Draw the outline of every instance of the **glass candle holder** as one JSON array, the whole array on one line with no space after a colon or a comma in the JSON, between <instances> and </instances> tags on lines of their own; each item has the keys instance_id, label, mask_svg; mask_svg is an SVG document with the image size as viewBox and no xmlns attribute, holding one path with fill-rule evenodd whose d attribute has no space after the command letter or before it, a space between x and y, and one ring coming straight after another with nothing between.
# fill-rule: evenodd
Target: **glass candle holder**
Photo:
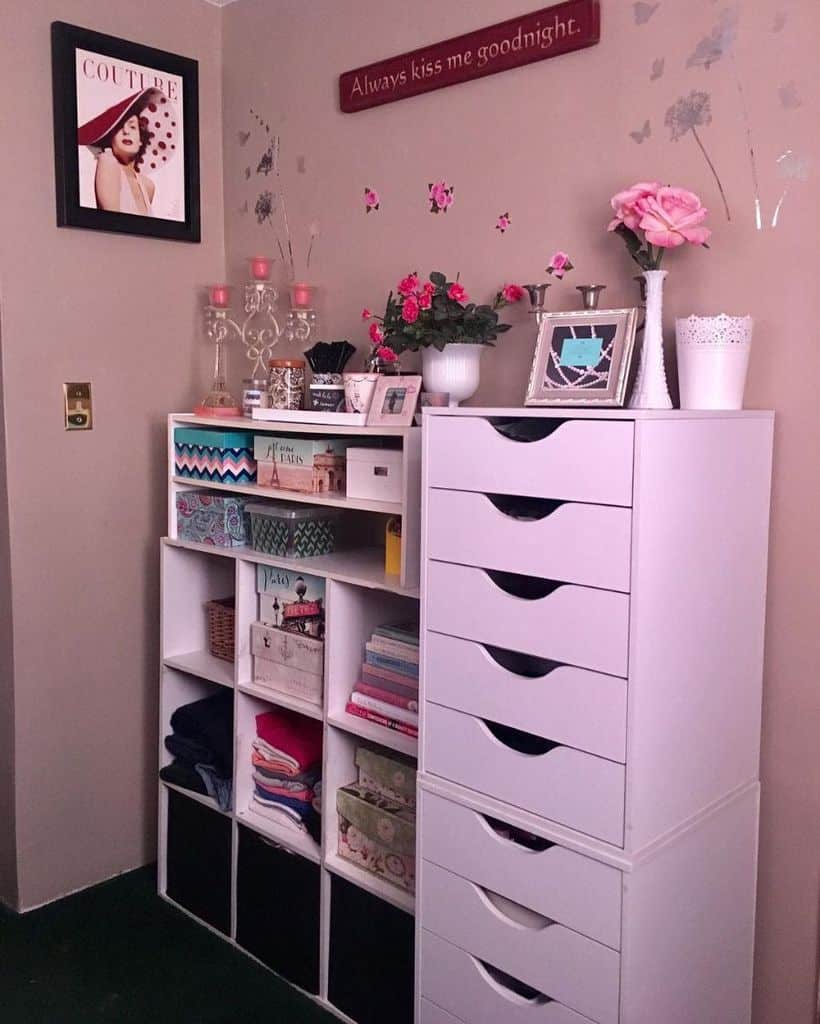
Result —
<instances>
[{"instance_id":1,"label":"glass candle holder","mask_svg":"<svg viewBox=\"0 0 820 1024\"><path fill-rule=\"evenodd\" d=\"M291 307L298 309L303 309L312 308L314 303L314 296L315 288L311 284L303 282L295 282L290 285L290 291Z\"/></svg>"}]
</instances>

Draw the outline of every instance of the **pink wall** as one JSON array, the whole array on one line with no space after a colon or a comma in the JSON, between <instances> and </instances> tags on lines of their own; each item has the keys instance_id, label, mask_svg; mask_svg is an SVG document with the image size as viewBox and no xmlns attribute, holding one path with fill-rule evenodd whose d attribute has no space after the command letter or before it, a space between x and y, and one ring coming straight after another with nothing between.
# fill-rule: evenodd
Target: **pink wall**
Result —
<instances>
[{"instance_id":1,"label":"pink wall","mask_svg":"<svg viewBox=\"0 0 820 1024\"><path fill-rule=\"evenodd\" d=\"M9 843L16 844L18 906L29 907L154 858L158 625L158 538L164 531L164 418L169 410L190 408L206 384L209 350L198 329L196 289L224 272L221 148L220 11L197 0L143 0L138 4L103 4L96 0L48 0L30 5L0 0L0 36L8 41L0 68L0 120L7 128L7 141L0 149L2 347L14 627L14 703L7 699L5 676L10 650L4 644L0 690L0 814L6 822L7 744L13 727L16 768L16 836L0 829L0 866L10 862ZM198 246L55 227L49 24L61 19L199 59L204 242ZM96 425L90 433L65 433L61 408L63 380L93 380ZM0 614L5 613L2 530L0 514ZM12 876L0 895L14 896Z\"/></svg>"},{"instance_id":2,"label":"pink wall","mask_svg":"<svg viewBox=\"0 0 820 1024\"><path fill-rule=\"evenodd\" d=\"M304 254L310 221L320 223L312 274L322 289L328 336L365 339L358 313L365 303L377 309L398 277L412 269L458 272L475 297L489 297L503 281L537 279L555 247L568 248L578 269L550 293L551 309L576 307L575 283L604 281L610 305L635 303L634 268L618 240L605 234L610 194L640 178L657 177L698 190L711 209L712 250L670 255L667 318L689 313L752 312L757 322L747 404L778 410L762 770L764 784L755 1019L758 1024L806 1024L813 1018L818 920L820 776L816 770L820 707L816 678L820 652L816 615L820 593L820 551L814 521L820 490L815 447L820 423L815 384L820 361L816 337L817 215L813 192L820 154L820 78L814 73L820 6L802 0L736 3L736 41L709 69L696 61L699 42L719 37L723 6L709 0L665 1L639 26L627 0L602 0L603 38L598 48L354 115L337 112L337 77L342 71L521 13L521 0L474 0L469 4L384 4L379 0L243 1L224 10L225 198L227 261L238 281L243 257L258 251L276 252L272 230L254 223L254 198L271 182L254 174L262 133L249 112L252 106L282 138L284 179L297 254ZM535 337L524 310L514 310L515 327L485 359L477 404L521 404ZM727 222L713 178L691 134L674 143L664 122L666 110L694 89L710 93L713 119L700 133L727 193L733 220ZM426 183L443 177L456 186L456 203L444 217L427 213ZM756 230L748 126L755 150L764 230ZM382 210L364 215L364 186L379 189ZM513 225L503 237L493 227L497 215L509 209ZM777 228L770 227L775 205L788 184ZM638 144L631 136L649 120L650 136ZM654 61L663 59L663 74L650 81Z\"/></svg>"}]
</instances>

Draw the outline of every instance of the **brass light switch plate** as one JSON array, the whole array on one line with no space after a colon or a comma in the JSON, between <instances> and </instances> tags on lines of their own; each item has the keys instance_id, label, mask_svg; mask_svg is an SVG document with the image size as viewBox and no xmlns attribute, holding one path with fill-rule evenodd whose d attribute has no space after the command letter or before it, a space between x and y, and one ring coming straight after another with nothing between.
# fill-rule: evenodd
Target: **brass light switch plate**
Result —
<instances>
[{"instance_id":1,"label":"brass light switch plate","mask_svg":"<svg viewBox=\"0 0 820 1024\"><path fill-rule=\"evenodd\" d=\"M63 384L64 396L65 430L89 430L93 427L92 415L91 382L71 382Z\"/></svg>"}]
</instances>

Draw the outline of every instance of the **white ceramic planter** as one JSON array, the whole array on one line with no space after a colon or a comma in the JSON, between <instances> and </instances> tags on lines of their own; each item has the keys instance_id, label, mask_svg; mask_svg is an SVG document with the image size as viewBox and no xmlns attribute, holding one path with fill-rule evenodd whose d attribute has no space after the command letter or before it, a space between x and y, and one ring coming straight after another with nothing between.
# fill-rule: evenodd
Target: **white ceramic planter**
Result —
<instances>
[{"instance_id":1,"label":"white ceramic planter","mask_svg":"<svg viewBox=\"0 0 820 1024\"><path fill-rule=\"evenodd\" d=\"M751 316L737 317L722 314L714 317L693 316L676 320L676 344L681 402L682 409L708 409L719 410L742 409L744 391L751 345L753 322Z\"/></svg>"},{"instance_id":2,"label":"white ceramic planter","mask_svg":"<svg viewBox=\"0 0 820 1024\"><path fill-rule=\"evenodd\" d=\"M425 392L447 392L450 397L449 406L458 406L460 402L469 398L477 391L480 378L480 357L485 346L478 344L454 343L447 345L441 352L432 347L425 347L422 352L422 367L424 388Z\"/></svg>"}]
</instances>

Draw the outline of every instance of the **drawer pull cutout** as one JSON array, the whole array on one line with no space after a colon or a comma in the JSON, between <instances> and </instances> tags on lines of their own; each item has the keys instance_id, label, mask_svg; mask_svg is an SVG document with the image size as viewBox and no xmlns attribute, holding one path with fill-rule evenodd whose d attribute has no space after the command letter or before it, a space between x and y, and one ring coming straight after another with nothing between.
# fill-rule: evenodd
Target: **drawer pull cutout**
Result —
<instances>
[{"instance_id":1,"label":"drawer pull cutout","mask_svg":"<svg viewBox=\"0 0 820 1024\"><path fill-rule=\"evenodd\" d=\"M494 838L502 842L506 842L520 847L526 851L540 853L552 848L555 844L553 842L529 832L516 826L509 825L499 820L479 812L473 812L485 825L491 832Z\"/></svg>"},{"instance_id":2,"label":"drawer pull cutout","mask_svg":"<svg viewBox=\"0 0 820 1024\"><path fill-rule=\"evenodd\" d=\"M500 434L511 441L523 443L530 443L544 440L565 423L563 419L534 417L513 418L493 417L488 420L491 426Z\"/></svg>"},{"instance_id":3,"label":"drawer pull cutout","mask_svg":"<svg viewBox=\"0 0 820 1024\"><path fill-rule=\"evenodd\" d=\"M526 678L542 678L561 666L562 663L486 644L481 644L490 658L501 667L513 674Z\"/></svg>"},{"instance_id":4,"label":"drawer pull cutout","mask_svg":"<svg viewBox=\"0 0 820 1024\"><path fill-rule=\"evenodd\" d=\"M564 502L543 498L516 496L501 494L487 494L486 497L497 510L507 517L522 521L539 521L545 519L558 509Z\"/></svg>"},{"instance_id":5,"label":"drawer pull cutout","mask_svg":"<svg viewBox=\"0 0 820 1024\"><path fill-rule=\"evenodd\" d=\"M482 902L494 915L502 919L506 924L534 931L542 931L554 924L552 920L520 904L471 882L472 886Z\"/></svg>"},{"instance_id":6,"label":"drawer pull cutout","mask_svg":"<svg viewBox=\"0 0 820 1024\"><path fill-rule=\"evenodd\" d=\"M485 573L499 589L512 596L527 600L539 600L544 598L564 584L559 582L510 572L484 569Z\"/></svg>"},{"instance_id":7,"label":"drawer pull cutout","mask_svg":"<svg viewBox=\"0 0 820 1024\"><path fill-rule=\"evenodd\" d=\"M544 1005L554 1001L532 987L488 964L468 954L477 971L484 981L502 996L512 1002L518 1003L520 1001L533 1006Z\"/></svg>"},{"instance_id":8,"label":"drawer pull cutout","mask_svg":"<svg viewBox=\"0 0 820 1024\"><path fill-rule=\"evenodd\" d=\"M561 744L533 735L521 730L498 723L481 720L487 731L499 742L506 747L524 755L533 756L543 756Z\"/></svg>"}]
</instances>

